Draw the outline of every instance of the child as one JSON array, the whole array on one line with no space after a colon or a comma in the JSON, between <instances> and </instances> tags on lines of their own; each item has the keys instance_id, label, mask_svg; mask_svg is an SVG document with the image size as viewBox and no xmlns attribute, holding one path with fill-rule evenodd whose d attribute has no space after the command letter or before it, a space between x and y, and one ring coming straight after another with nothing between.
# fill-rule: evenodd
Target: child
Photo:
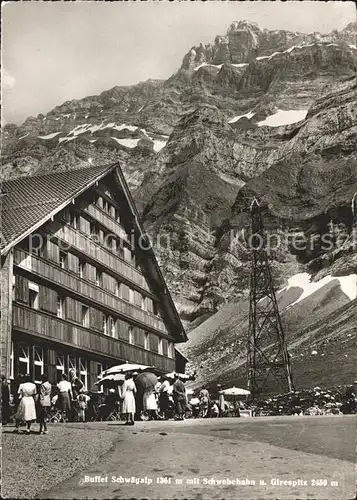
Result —
<instances>
[{"instance_id":1,"label":"child","mask_svg":"<svg viewBox=\"0 0 357 500\"><path fill-rule=\"evenodd\" d=\"M84 393L80 393L77 397L78 404L79 408L79 411L78 416L80 421L85 422L86 420L86 415L85 415L87 407L88 400L91 399Z\"/></svg>"},{"instance_id":2,"label":"child","mask_svg":"<svg viewBox=\"0 0 357 500\"><path fill-rule=\"evenodd\" d=\"M40 387L39 396L39 403L40 407L39 418L39 422L40 426L39 433L47 434L48 411L51 405L51 394L52 386L48 379L47 375L43 374L42 377L42 382Z\"/></svg>"}]
</instances>

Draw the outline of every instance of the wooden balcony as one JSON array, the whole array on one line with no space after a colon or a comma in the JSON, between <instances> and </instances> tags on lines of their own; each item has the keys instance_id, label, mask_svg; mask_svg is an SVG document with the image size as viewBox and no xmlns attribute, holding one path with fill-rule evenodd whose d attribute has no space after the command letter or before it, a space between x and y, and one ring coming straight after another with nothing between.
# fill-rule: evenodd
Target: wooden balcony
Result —
<instances>
[{"instance_id":1,"label":"wooden balcony","mask_svg":"<svg viewBox=\"0 0 357 500\"><path fill-rule=\"evenodd\" d=\"M91 204L84 208L83 212L88 214L92 218L100 222L104 226L112 233L118 236L125 241L128 242L130 241L126 232L121 225L108 215L102 210Z\"/></svg>"},{"instance_id":2,"label":"wooden balcony","mask_svg":"<svg viewBox=\"0 0 357 500\"><path fill-rule=\"evenodd\" d=\"M145 330L149 330L163 334L168 335L166 327L162 319L153 314L151 314L102 288L62 268L58 265L47 261L16 247L14 254L14 264L62 288L67 289L70 295L74 294L78 300L87 299L88 302L93 302L101 306L110 312L115 314L126 320L132 320Z\"/></svg>"},{"instance_id":3,"label":"wooden balcony","mask_svg":"<svg viewBox=\"0 0 357 500\"><path fill-rule=\"evenodd\" d=\"M32 309L27 306L13 303L13 329L28 334L96 354L112 358L114 360L118 359L140 364L151 365L164 372L172 372L175 368L175 360L127 343L125 342L50 315L41 311Z\"/></svg>"},{"instance_id":4,"label":"wooden balcony","mask_svg":"<svg viewBox=\"0 0 357 500\"><path fill-rule=\"evenodd\" d=\"M96 242L88 236L76 230L67 224L64 223L52 232L53 238L63 242L63 248L71 249L71 247L78 252L85 254L96 263L106 268L110 274L114 274L141 289L150 292L150 290L143 275L132 266L104 247Z\"/></svg>"}]
</instances>

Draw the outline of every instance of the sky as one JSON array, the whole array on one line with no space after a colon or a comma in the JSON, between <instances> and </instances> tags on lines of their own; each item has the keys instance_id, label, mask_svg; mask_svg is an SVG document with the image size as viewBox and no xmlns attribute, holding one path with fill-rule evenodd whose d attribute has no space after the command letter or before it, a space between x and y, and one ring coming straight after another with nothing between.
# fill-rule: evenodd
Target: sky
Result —
<instances>
[{"instance_id":1,"label":"sky","mask_svg":"<svg viewBox=\"0 0 357 500\"><path fill-rule=\"evenodd\" d=\"M183 56L196 44L213 42L216 35L224 35L232 22L246 19L258 23L260 27L268 29L284 29L292 31L327 33L333 29L341 29L357 18L354 2L294 2L252 2L214 1L200 2L178 1L174 2L150 0L146 2L20 2L2 3L2 123L22 123L27 117L47 112L65 101L97 94L118 85L131 85L149 79L166 79L180 67Z\"/></svg>"}]
</instances>

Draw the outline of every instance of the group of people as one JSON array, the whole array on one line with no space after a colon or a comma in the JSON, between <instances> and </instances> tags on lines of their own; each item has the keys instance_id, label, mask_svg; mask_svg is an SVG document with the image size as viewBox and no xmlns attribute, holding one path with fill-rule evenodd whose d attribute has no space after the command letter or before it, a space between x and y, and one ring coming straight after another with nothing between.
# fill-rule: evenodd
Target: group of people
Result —
<instances>
[{"instance_id":1,"label":"group of people","mask_svg":"<svg viewBox=\"0 0 357 500\"><path fill-rule=\"evenodd\" d=\"M135 383L132 373L127 373L124 382L119 386L118 390L120 402L120 412L125 415L126 425L134 425L135 419L135 414L140 414L143 410L147 415L149 420L168 419L172 413L177 420L183 420L186 409L188 405L184 382L177 376L176 376L172 387L168 378L164 376L161 377L156 385L150 385L143 389Z\"/></svg>"},{"instance_id":2,"label":"group of people","mask_svg":"<svg viewBox=\"0 0 357 500\"><path fill-rule=\"evenodd\" d=\"M110 389L105 399L105 403L97 406L103 410L100 415L94 408L96 402L100 401L100 394L89 396L75 370L69 370L69 378L63 373L59 381L55 386L50 383L47 376L43 374L41 383L38 388L28 375L23 377L14 396L15 414L15 432L19 432L20 423L26 423L26 432L30 434L32 422L39 421L39 433L47 434L47 423L51 416L50 409L56 411L56 417L53 421L68 421L105 420L114 413L114 418L125 419L125 425L134 425L135 419L144 419L154 420L174 418L176 420L183 420L187 414L193 417L200 417L204 418L221 417L226 414L226 404L222 391L218 396L218 400L212 399L207 389L203 389L194 397L189 402L184 380L177 374L172 378L163 374L156 383L143 386L137 374L130 372L126 373L125 380L118 384L117 389ZM10 393L8 384L3 375L2 380L2 422L7 423L10 419Z\"/></svg>"},{"instance_id":3,"label":"group of people","mask_svg":"<svg viewBox=\"0 0 357 500\"><path fill-rule=\"evenodd\" d=\"M85 421L85 413L87 405L89 399L84 390L83 382L76 376L75 370L69 370L70 382L66 375L62 374L60 381L54 386L50 383L46 374L42 374L41 383L38 388L29 374L19 377L18 387L14 395L15 417L15 428L14 432L18 434L21 423L25 423L26 427L25 433L30 434L32 423L38 421L39 423L39 434L48 434L47 423L49 419L49 410L55 403L61 416L61 421L67 421L73 417L75 412L80 420ZM2 375L2 398L1 396L2 423L5 424L9 422L11 417L10 398L10 389L6 378Z\"/></svg>"}]
</instances>

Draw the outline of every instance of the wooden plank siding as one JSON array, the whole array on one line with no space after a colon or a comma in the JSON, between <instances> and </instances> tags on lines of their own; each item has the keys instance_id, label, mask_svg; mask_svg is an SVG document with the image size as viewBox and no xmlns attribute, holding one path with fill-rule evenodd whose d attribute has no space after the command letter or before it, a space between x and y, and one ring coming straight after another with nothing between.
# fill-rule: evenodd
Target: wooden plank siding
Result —
<instances>
[{"instance_id":1,"label":"wooden plank siding","mask_svg":"<svg viewBox=\"0 0 357 500\"><path fill-rule=\"evenodd\" d=\"M91 204L84 208L83 212L87 214L94 219L104 226L111 233L119 237L125 241L129 243L130 241L128 236L126 232L122 226L107 214L95 206L96 205Z\"/></svg>"},{"instance_id":2,"label":"wooden plank siding","mask_svg":"<svg viewBox=\"0 0 357 500\"><path fill-rule=\"evenodd\" d=\"M83 253L109 271L113 272L134 285L150 293L151 292L145 278L142 274L129 264L120 259L117 255L109 251L104 247L95 242L89 237L77 231L68 225L66 224L62 224L64 225L54 230L52 239L55 238L67 245L71 246L78 251Z\"/></svg>"},{"instance_id":3,"label":"wooden plank siding","mask_svg":"<svg viewBox=\"0 0 357 500\"><path fill-rule=\"evenodd\" d=\"M62 343L72 347L82 349L88 352L108 356L113 359L119 359L126 360L130 362L148 365L153 365L164 372L169 372L175 370L175 360L155 353L142 348L138 346L134 346L117 339L99 333L52 316L41 311L35 310L23 305L17 304L13 304L13 328L18 331L24 332L31 335Z\"/></svg>"},{"instance_id":4,"label":"wooden plank siding","mask_svg":"<svg viewBox=\"0 0 357 500\"><path fill-rule=\"evenodd\" d=\"M68 271L58 266L54 266L35 255L30 255L22 249L16 248L14 254L14 265L22 268L52 283L65 289L70 293L82 298L83 302L93 302L106 308L109 314L120 315L127 320L131 319L141 324L143 328L148 328L159 332L164 335L168 336L168 332L162 319L126 301L124 298L118 297L99 287L81 278L77 275L73 275ZM27 279L20 276L18 279L25 280ZM122 285L123 289L125 285Z\"/></svg>"}]
</instances>

